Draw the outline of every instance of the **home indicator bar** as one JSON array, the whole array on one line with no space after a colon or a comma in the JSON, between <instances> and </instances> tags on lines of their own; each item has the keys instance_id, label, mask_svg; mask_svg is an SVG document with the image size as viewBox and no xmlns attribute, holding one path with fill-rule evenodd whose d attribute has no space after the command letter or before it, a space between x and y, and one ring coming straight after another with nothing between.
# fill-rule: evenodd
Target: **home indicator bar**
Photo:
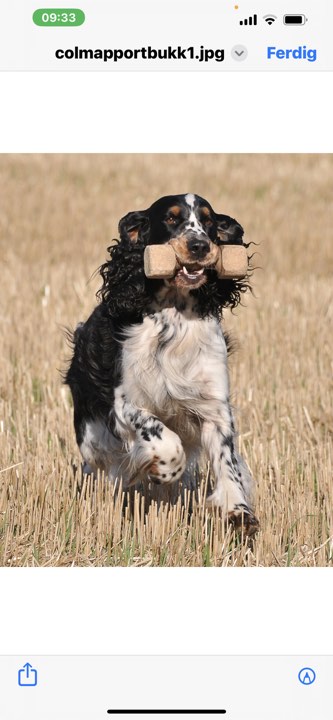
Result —
<instances>
[{"instance_id":1,"label":"home indicator bar","mask_svg":"<svg viewBox=\"0 0 333 720\"><path fill-rule=\"evenodd\" d=\"M162 715L215 715L226 714L226 709L137 709L133 710L123 709L108 709L107 712L108 714L137 715L153 714Z\"/></svg>"}]
</instances>

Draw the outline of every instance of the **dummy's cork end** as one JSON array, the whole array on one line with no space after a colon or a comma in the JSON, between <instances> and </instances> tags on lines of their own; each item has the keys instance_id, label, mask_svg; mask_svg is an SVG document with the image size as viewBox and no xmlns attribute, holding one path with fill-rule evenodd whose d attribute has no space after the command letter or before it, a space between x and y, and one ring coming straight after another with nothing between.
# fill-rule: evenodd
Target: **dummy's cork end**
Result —
<instances>
[{"instance_id":1,"label":"dummy's cork end","mask_svg":"<svg viewBox=\"0 0 333 720\"><path fill-rule=\"evenodd\" d=\"M170 245L150 245L145 248L144 257L144 271L146 276L150 278L157 279L172 277L174 276L176 269L177 262L175 253L173 249Z\"/></svg>"},{"instance_id":2,"label":"dummy's cork end","mask_svg":"<svg viewBox=\"0 0 333 720\"><path fill-rule=\"evenodd\" d=\"M215 267L219 278L226 278L241 279L247 274L248 268L248 258L246 248L241 245L224 245L220 247L220 252L218 261Z\"/></svg>"}]
</instances>

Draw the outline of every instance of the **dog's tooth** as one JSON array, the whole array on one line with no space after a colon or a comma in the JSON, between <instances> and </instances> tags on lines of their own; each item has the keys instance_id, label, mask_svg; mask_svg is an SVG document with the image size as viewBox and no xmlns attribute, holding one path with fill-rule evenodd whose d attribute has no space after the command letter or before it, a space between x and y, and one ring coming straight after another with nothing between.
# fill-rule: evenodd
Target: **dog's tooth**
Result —
<instances>
[{"instance_id":1,"label":"dog's tooth","mask_svg":"<svg viewBox=\"0 0 333 720\"><path fill-rule=\"evenodd\" d=\"M184 264L183 269L184 274L188 275L189 274L187 270L185 265Z\"/></svg>"}]
</instances>

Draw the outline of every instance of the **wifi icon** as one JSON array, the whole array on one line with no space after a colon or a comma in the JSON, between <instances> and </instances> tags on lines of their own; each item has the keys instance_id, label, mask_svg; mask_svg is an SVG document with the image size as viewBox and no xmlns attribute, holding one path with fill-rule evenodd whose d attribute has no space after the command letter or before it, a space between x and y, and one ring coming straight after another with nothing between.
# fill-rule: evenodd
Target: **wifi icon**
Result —
<instances>
[{"instance_id":1,"label":"wifi icon","mask_svg":"<svg viewBox=\"0 0 333 720\"><path fill-rule=\"evenodd\" d=\"M271 25L277 20L277 16L270 14L272 15L267 15L263 16L263 18L267 24Z\"/></svg>"}]
</instances>

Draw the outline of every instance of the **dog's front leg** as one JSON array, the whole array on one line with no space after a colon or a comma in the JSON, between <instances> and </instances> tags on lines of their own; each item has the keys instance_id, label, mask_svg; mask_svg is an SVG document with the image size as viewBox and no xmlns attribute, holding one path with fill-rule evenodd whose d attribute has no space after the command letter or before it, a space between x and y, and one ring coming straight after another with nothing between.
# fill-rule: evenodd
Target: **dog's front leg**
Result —
<instances>
[{"instance_id":1,"label":"dog's front leg","mask_svg":"<svg viewBox=\"0 0 333 720\"><path fill-rule=\"evenodd\" d=\"M252 479L249 471L244 461L240 456L234 446L234 429L229 408L225 407L225 412L220 413L224 418L224 422L220 424L212 421L204 421L202 428L202 444L209 458L215 478L215 487L212 493L207 499L207 505L221 507L230 521L237 526L244 525L250 534L256 531L258 522L253 513L250 500Z\"/></svg>"},{"instance_id":2,"label":"dog's front leg","mask_svg":"<svg viewBox=\"0 0 333 720\"><path fill-rule=\"evenodd\" d=\"M185 470L186 458L179 436L165 426L157 417L145 409L136 407L129 401L121 386L115 390L115 430L119 438L123 440L127 453L127 460L124 464L127 468L127 485L133 484L145 475L149 475L152 480L158 483L170 483L179 480Z\"/></svg>"}]
</instances>

